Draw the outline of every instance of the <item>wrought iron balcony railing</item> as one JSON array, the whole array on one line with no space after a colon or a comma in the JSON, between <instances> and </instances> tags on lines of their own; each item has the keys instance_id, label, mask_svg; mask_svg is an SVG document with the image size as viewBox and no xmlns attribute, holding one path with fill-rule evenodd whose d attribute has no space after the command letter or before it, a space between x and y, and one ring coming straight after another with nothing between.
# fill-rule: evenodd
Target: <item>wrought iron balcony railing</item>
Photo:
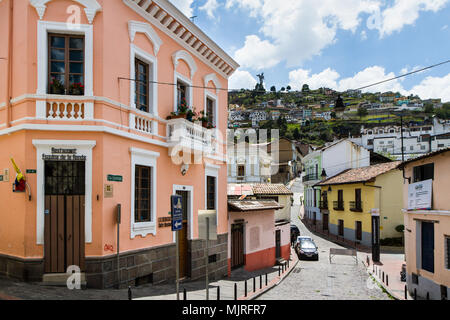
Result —
<instances>
[{"instance_id":1,"label":"wrought iron balcony railing","mask_svg":"<svg viewBox=\"0 0 450 320\"><path fill-rule=\"evenodd\" d=\"M357 212L361 212L363 211L362 202L360 201L350 201L350 211Z\"/></svg>"},{"instance_id":2,"label":"wrought iron balcony railing","mask_svg":"<svg viewBox=\"0 0 450 320\"><path fill-rule=\"evenodd\" d=\"M312 173L314 174L309 174L304 176L302 180L304 182L310 181L319 180L318 174L316 173Z\"/></svg>"},{"instance_id":3,"label":"wrought iron balcony railing","mask_svg":"<svg viewBox=\"0 0 450 320\"><path fill-rule=\"evenodd\" d=\"M333 201L333 209L339 211L344 211L344 202L342 201Z\"/></svg>"},{"instance_id":4,"label":"wrought iron balcony railing","mask_svg":"<svg viewBox=\"0 0 450 320\"><path fill-rule=\"evenodd\" d=\"M319 208L322 209L328 209L328 201L319 201Z\"/></svg>"}]
</instances>

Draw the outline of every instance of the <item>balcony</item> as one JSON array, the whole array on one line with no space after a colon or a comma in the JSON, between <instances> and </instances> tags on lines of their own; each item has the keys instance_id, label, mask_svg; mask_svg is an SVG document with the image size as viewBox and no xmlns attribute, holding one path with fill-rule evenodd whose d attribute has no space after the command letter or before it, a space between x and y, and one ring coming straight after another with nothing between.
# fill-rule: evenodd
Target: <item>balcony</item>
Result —
<instances>
[{"instance_id":1,"label":"balcony","mask_svg":"<svg viewBox=\"0 0 450 320\"><path fill-rule=\"evenodd\" d=\"M302 179L303 182L313 181L315 180L319 180L318 174L316 173L312 173L314 174L309 174L304 176Z\"/></svg>"},{"instance_id":2,"label":"balcony","mask_svg":"<svg viewBox=\"0 0 450 320\"><path fill-rule=\"evenodd\" d=\"M337 211L344 211L344 202L342 201L333 201L333 209Z\"/></svg>"},{"instance_id":3,"label":"balcony","mask_svg":"<svg viewBox=\"0 0 450 320\"><path fill-rule=\"evenodd\" d=\"M319 201L319 208L321 209L328 210L328 201Z\"/></svg>"},{"instance_id":4,"label":"balcony","mask_svg":"<svg viewBox=\"0 0 450 320\"><path fill-rule=\"evenodd\" d=\"M350 211L357 212L363 212L362 203L361 201L350 201Z\"/></svg>"},{"instance_id":5,"label":"balcony","mask_svg":"<svg viewBox=\"0 0 450 320\"><path fill-rule=\"evenodd\" d=\"M187 119L170 119L167 124L167 134L169 146L169 149L176 149L176 151L188 150L199 151L209 154L215 153L215 149L213 141L214 133L214 129L207 129L202 126L186 120ZM168 150L171 155L173 150Z\"/></svg>"},{"instance_id":6,"label":"balcony","mask_svg":"<svg viewBox=\"0 0 450 320\"><path fill-rule=\"evenodd\" d=\"M72 97L62 98L60 100L60 96L56 96L54 100L49 100L43 101L41 100L37 102L37 114L38 118L43 118L47 120L75 121L80 121L93 119L93 103L83 100L78 97L76 98Z\"/></svg>"}]
</instances>

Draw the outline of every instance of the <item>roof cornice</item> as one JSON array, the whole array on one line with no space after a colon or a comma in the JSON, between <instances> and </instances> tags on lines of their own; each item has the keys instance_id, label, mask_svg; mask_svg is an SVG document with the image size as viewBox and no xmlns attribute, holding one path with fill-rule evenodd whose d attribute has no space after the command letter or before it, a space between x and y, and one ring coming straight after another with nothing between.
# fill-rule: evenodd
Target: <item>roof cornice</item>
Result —
<instances>
[{"instance_id":1,"label":"roof cornice","mask_svg":"<svg viewBox=\"0 0 450 320\"><path fill-rule=\"evenodd\" d=\"M167 0L149 0L145 1L137 0L123 0L124 4L126 5L169 36L194 55L226 79L230 77L240 65L235 61L215 43L199 28L171 3Z\"/></svg>"}]
</instances>

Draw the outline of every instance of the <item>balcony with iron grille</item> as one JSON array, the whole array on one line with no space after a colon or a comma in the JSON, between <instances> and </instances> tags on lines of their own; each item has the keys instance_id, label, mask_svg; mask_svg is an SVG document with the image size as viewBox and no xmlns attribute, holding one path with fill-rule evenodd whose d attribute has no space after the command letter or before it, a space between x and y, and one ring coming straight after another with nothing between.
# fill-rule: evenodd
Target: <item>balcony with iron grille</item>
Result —
<instances>
[{"instance_id":1,"label":"balcony with iron grille","mask_svg":"<svg viewBox=\"0 0 450 320\"><path fill-rule=\"evenodd\" d=\"M342 201L333 201L333 209L337 211L344 211L344 202Z\"/></svg>"},{"instance_id":2,"label":"balcony with iron grille","mask_svg":"<svg viewBox=\"0 0 450 320\"><path fill-rule=\"evenodd\" d=\"M325 201L319 201L319 208L321 209L328 210L328 202L327 200Z\"/></svg>"},{"instance_id":3,"label":"balcony with iron grille","mask_svg":"<svg viewBox=\"0 0 450 320\"><path fill-rule=\"evenodd\" d=\"M350 211L355 212L363 212L362 202L360 201L350 201Z\"/></svg>"},{"instance_id":4,"label":"balcony with iron grille","mask_svg":"<svg viewBox=\"0 0 450 320\"><path fill-rule=\"evenodd\" d=\"M317 173L312 173L314 174L309 174L304 176L302 180L304 182L312 181L317 180L319 180L319 177Z\"/></svg>"}]
</instances>

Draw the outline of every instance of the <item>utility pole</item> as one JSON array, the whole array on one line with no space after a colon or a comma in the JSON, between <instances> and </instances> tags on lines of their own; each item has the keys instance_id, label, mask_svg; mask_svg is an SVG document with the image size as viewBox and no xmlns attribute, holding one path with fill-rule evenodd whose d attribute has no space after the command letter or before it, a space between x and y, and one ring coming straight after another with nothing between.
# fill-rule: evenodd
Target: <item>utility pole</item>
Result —
<instances>
[{"instance_id":1,"label":"utility pole","mask_svg":"<svg viewBox=\"0 0 450 320\"><path fill-rule=\"evenodd\" d=\"M401 121L401 146L402 158L402 162L404 162L404 149L403 132L403 109L400 115Z\"/></svg>"}]
</instances>

